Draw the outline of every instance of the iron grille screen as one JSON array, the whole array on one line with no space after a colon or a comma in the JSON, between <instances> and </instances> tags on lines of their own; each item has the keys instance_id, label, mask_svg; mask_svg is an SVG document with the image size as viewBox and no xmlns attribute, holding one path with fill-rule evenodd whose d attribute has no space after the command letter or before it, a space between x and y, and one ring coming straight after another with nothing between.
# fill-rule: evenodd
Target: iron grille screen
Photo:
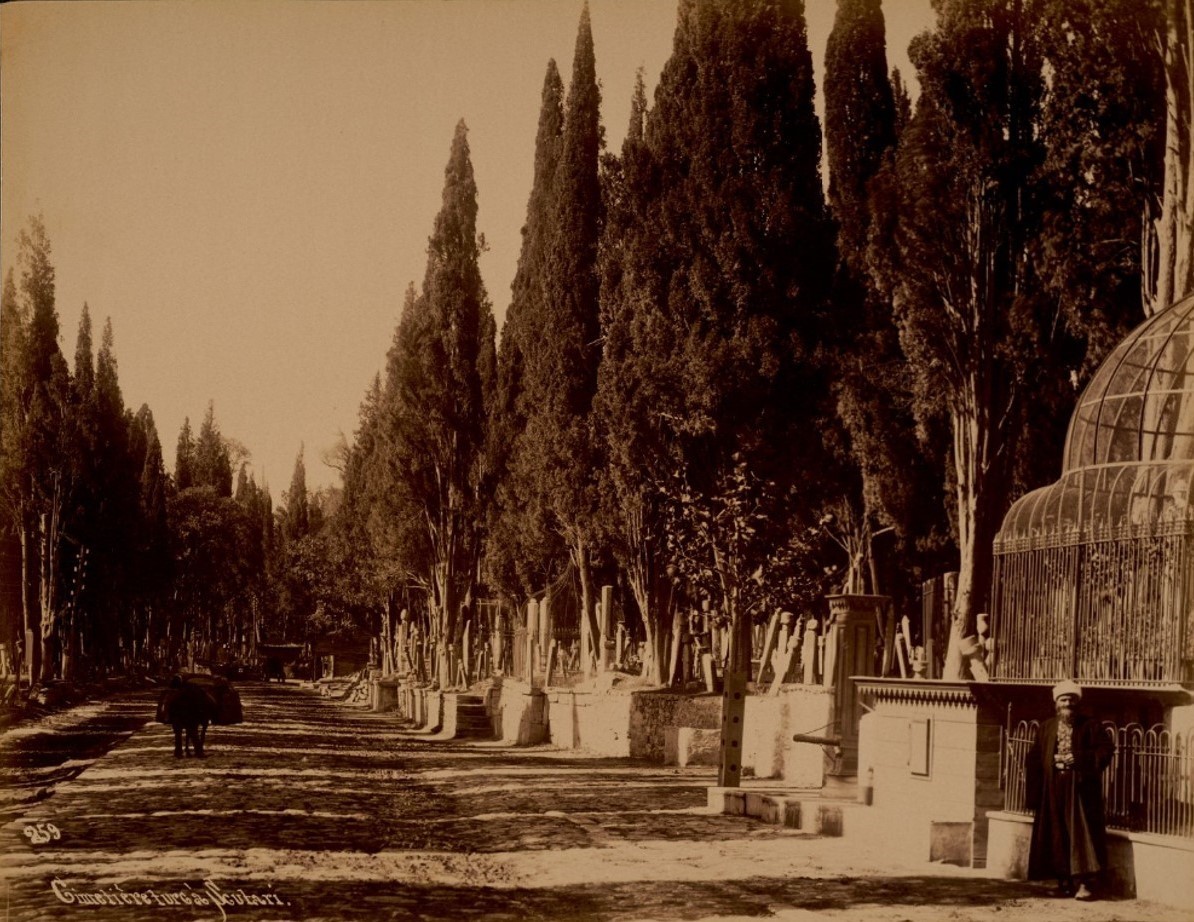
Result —
<instances>
[{"instance_id":1,"label":"iron grille screen","mask_svg":"<svg viewBox=\"0 0 1194 922\"><path fill-rule=\"evenodd\" d=\"M1116 745L1112 764L1103 774L1104 807L1108 828L1194 839L1194 732L1175 733L1158 724L1148 728L1132 723L1121 727L1106 720L1102 727ZM1007 739L1007 748L1004 810L1011 813L1030 814L1026 806L1025 757L1035 741L1039 727L1037 721L1020 721Z\"/></svg>"}]
</instances>

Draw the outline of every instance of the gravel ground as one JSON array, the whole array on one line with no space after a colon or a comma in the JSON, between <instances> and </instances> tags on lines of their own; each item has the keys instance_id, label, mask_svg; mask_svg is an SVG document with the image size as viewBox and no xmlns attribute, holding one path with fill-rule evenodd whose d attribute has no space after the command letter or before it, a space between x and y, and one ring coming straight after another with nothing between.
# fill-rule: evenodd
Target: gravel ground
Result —
<instances>
[{"instance_id":1,"label":"gravel ground","mask_svg":"<svg viewBox=\"0 0 1194 922\"><path fill-rule=\"evenodd\" d=\"M1188 914L1135 900L1082 903L1054 898L1040 885L989 879L979 871L920 863L895 867L852 839L820 838L743 818L707 814L704 805L711 769L675 768L534 747L432 739L405 731L396 718L338 704L297 686L240 685L246 723L210 729L206 759L174 759L170 728L152 722L153 699L143 693L75 709L0 736L0 767L12 796L0 804L4 821L0 872L5 920L76 918L107 920L651 919L666 920L732 919L995 920L1073 922L1189 922Z\"/></svg>"}]
</instances>

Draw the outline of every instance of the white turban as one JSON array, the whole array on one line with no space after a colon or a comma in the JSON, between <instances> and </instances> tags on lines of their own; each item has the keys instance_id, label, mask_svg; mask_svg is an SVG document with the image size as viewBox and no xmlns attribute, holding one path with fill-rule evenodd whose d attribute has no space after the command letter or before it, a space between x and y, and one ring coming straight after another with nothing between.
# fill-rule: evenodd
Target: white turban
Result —
<instances>
[{"instance_id":1,"label":"white turban","mask_svg":"<svg viewBox=\"0 0 1194 922\"><path fill-rule=\"evenodd\" d=\"M1055 685L1052 690L1052 696L1055 701L1064 695L1072 695L1079 699L1082 697L1082 690L1079 685L1070 680L1063 680Z\"/></svg>"}]
</instances>

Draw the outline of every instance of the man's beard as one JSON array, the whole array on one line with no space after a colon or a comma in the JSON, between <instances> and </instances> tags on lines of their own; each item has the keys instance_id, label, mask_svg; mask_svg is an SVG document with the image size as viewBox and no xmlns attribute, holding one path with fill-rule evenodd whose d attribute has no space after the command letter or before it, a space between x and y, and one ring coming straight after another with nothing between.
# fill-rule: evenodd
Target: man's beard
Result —
<instances>
[{"instance_id":1,"label":"man's beard","mask_svg":"<svg viewBox=\"0 0 1194 922\"><path fill-rule=\"evenodd\" d=\"M1072 724L1073 722L1074 712L1072 708L1067 706L1059 706L1057 712L1059 720L1067 724Z\"/></svg>"}]
</instances>

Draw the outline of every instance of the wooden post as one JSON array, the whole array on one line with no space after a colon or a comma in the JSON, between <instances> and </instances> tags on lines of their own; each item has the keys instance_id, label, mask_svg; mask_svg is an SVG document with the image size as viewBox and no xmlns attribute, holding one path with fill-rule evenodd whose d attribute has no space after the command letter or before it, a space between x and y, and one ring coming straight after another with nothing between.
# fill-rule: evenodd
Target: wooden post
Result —
<instances>
[{"instance_id":1,"label":"wooden post","mask_svg":"<svg viewBox=\"0 0 1194 922\"><path fill-rule=\"evenodd\" d=\"M751 626L749 617L739 612L739 624L735 625L730 642L731 650L724 678L723 709L718 785L724 787L739 787L741 779L746 690L750 667Z\"/></svg>"},{"instance_id":2,"label":"wooden post","mask_svg":"<svg viewBox=\"0 0 1194 922\"><path fill-rule=\"evenodd\" d=\"M538 617L538 602L532 598L527 602L526 621L526 682L533 687L534 664L534 638Z\"/></svg>"}]
</instances>

